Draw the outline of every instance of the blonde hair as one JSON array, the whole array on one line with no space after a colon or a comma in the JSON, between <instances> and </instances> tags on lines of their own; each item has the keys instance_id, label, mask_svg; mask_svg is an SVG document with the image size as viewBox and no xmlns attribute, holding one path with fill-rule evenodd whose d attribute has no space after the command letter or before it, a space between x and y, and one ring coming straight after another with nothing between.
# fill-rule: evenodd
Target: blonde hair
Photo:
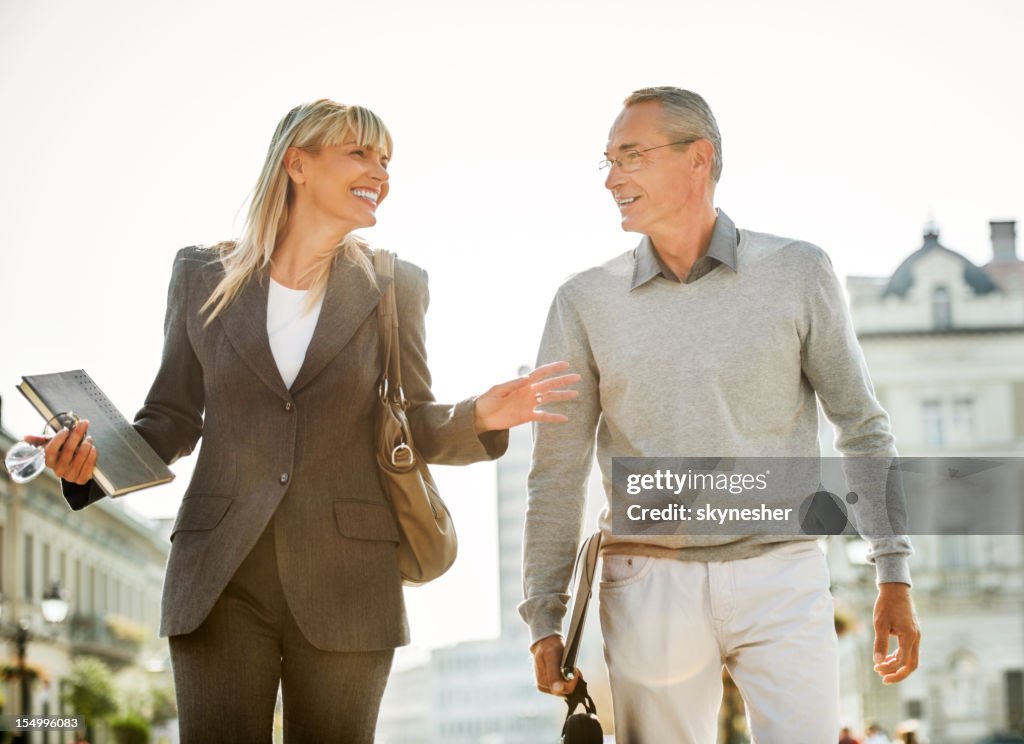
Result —
<instances>
[{"instance_id":1,"label":"blonde hair","mask_svg":"<svg viewBox=\"0 0 1024 744\"><path fill-rule=\"evenodd\" d=\"M352 136L358 145L375 148L390 159L393 147L391 135L381 119L370 110L359 106L340 104L326 98L294 107L277 125L258 181L253 191L241 237L236 241L227 241L211 246L209 250L219 252L225 274L199 312L210 311L206 321L207 325L232 302L247 282L270 265L277 238L288 219L291 190L289 177L283 164L286 151L291 147L312 151L339 143ZM366 241L352 234L342 239L334 253L328 255L309 271L314 277L310 285L310 303L315 303L324 292L331 268L339 254L359 266L372 284L377 284Z\"/></svg>"}]
</instances>

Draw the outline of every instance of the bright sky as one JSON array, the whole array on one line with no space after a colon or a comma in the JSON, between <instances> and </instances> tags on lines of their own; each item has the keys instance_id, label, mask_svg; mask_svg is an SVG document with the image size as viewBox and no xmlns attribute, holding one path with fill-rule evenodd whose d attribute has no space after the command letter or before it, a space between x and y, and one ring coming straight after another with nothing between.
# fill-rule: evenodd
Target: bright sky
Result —
<instances>
[{"instance_id":1,"label":"bright sky","mask_svg":"<svg viewBox=\"0 0 1024 744\"><path fill-rule=\"evenodd\" d=\"M705 3L575 1L338 3L188 2L167 3L0 0L0 141L7 143L0 182L0 295L6 309L0 380L4 428L19 433L38 429L40 420L14 389L21 375L84 367L129 417L142 402L158 364L168 271L177 248L237 236L243 201L254 183L275 124L295 104L321 97L368 105L384 117L396 139L389 197L367 237L430 271L429 347L438 398L455 400L514 375L519 364L532 363L550 298L564 277L632 247L638 236L623 233L596 165L623 97L638 87L669 83L701 92L716 113L724 139L724 170L716 201L740 226L815 241L829 252L840 274L888 275L920 242L922 226L933 215L945 244L981 264L989 259L988 220L1024 218L1024 63L1021 58L1024 4L1011 0L833 3L740 1ZM415 639L427 647L496 632L493 466L480 465L439 474L463 538L462 558L448 578L409 594ZM151 515L174 515L192 466L183 461L175 484L127 498L135 509Z\"/></svg>"}]
</instances>

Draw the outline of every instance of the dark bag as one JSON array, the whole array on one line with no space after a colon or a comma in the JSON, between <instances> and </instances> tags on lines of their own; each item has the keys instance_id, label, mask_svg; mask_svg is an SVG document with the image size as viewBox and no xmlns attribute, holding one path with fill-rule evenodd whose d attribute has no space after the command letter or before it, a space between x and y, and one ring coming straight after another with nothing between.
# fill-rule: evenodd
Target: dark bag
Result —
<instances>
[{"instance_id":1,"label":"dark bag","mask_svg":"<svg viewBox=\"0 0 1024 744\"><path fill-rule=\"evenodd\" d=\"M457 539L451 516L439 493L427 466L415 448L406 414L408 403L404 395L401 379L397 308L394 284L394 253L378 250L374 254L374 265L378 274L393 278L378 305L382 375L379 387L380 406L377 430L376 452L382 484L389 497L401 535L397 562L405 585L421 585L439 577L449 569L457 556Z\"/></svg>"},{"instance_id":2,"label":"dark bag","mask_svg":"<svg viewBox=\"0 0 1024 744\"><path fill-rule=\"evenodd\" d=\"M567 697L568 712L563 726L561 740L562 744L602 744L604 738L602 728L596 713L596 707L587 690L585 680L580 676L572 694ZM574 712L580 704L584 707L584 712Z\"/></svg>"}]
</instances>

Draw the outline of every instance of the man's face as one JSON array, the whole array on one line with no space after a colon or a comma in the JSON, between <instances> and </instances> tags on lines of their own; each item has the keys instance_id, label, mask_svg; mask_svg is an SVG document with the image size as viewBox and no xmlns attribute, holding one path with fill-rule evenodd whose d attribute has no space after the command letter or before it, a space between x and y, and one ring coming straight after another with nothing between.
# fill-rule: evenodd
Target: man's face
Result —
<instances>
[{"instance_id":1,"label":"man's face","mask_svg":"<svg viewBox=\"0 0 1024 744\"><path fill-rule=\"evenodd\" d=\"M674 229L686 221L686 207L699 197L701 189L701 170L695 161L692 147L659 147L673 141L663 132L664 124L662 105L656 101L645 101L624 109L612 127L606 158L628 160L628 152L659 148L640 153L637 170L629 172L620 164L612 164L604 185L611 191L620 211L622 229L652 236L662 231Z\"/></svg>"}]
</instances>

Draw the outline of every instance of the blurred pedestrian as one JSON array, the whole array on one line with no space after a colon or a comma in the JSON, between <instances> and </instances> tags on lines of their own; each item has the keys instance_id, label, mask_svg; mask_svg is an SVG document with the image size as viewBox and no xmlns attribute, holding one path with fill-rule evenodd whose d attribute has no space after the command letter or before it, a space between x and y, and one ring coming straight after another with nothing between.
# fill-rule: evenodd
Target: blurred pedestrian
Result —
<instances>
[{"instance_id":1,"label":"blurred pedestrian","mask_svg":"<svg viewBox=\"0 0 1024 744\"><path fill-rule=\"evenodd\" d=\"M864 741L864 744L892 744L888 736L879 724L872 722L867 728L867 735Z\"/></svg>"}]
</instances>

